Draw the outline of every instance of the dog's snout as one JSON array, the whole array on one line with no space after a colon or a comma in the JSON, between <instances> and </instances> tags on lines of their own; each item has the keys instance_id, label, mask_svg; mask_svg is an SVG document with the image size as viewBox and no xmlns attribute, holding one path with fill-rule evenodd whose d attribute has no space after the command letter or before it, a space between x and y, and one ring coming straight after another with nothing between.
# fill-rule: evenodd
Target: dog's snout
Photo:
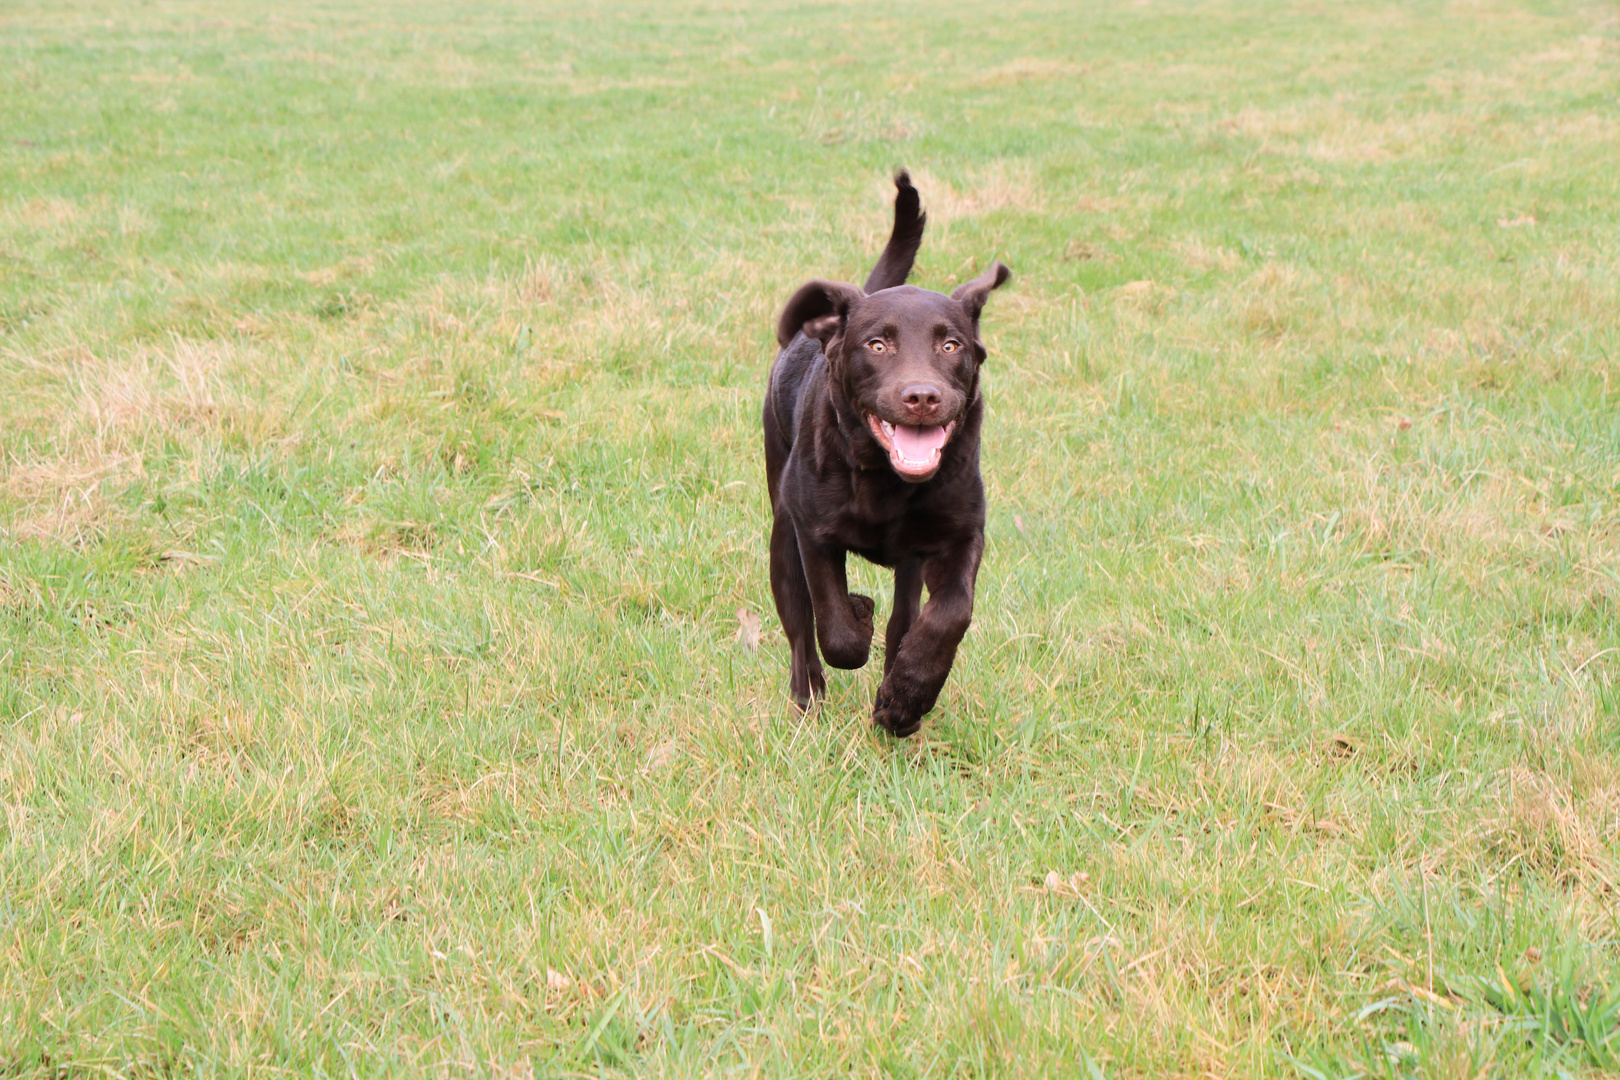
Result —
<instances>
[{"instance_id":1,"label":"dog's snout","mask_svg":"<svg viewBox=\"0 0 1620 1080\"><path fill-rule=\"evenodd\" d=\"M937 411L942 403L943 395L938 387L930 384L912 384L903 388L900 393L901 403L908 412L921 417Z\"/></svg>"}]
</instances>

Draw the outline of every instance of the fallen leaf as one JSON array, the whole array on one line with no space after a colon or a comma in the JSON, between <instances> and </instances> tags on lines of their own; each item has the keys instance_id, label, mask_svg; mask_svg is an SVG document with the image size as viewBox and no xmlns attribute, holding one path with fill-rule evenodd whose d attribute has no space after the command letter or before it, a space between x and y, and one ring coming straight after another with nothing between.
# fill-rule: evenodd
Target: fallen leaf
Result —
<instances>
[{"instance_id":1,"label":"fallen leaf","mask_svg":"<svg viewBox=\"0 0 1620 1080\"><path fill-rule=\"evenodd\" d=\"M1527 214L1520 214L1515 217L1498 219L1497 223L1499 227L1504 228L1533 227L1537 224L1537 220L1534 216Z\"/></svg>"},{"instance_id":2,"label":"fallen leaf","mask_svg":"<svg viewBox=\"0 0 1620 1080\"><path fill-rule=\"evenodd\" d=\"M1356 741L1344 733L1335 733L1327 739L1326 751L1330 757L1339 758L1351 757L1358 752L1359 747Z\"/></svg>"},{"instance_id":3,"label":"fallen leaf","mask_svg":"<svg viewBox=\"0 0 1620 1080\"><path fill-rule=\"evenodd\" d=\"M489 1076L494 1080L530 1080L536 1075L536 1071L529 1057L525 1056L510 1065L503 1065L493 1062L485 1063Z\"/></svg>"},{"instance_id":4,"label":"fallen leaf","mask_svg":"<svg viewBox=\"0 0 1620 1080\"><path fill-rule=\"evenodd\" d=\"M761 623L760 617L745 607L739 607L736 612L739 625L733 641L751 651L758 648Z\"/></svg>"},{"instance_id":5,"label":"fallen leaf","mask_svg":"<svg viewBox=\"0 0 1620 1080\"><path fill-rule=\"evenodd\" d=\"M1078 871L1066 878L1061 876L1054 870L1048 872L1043 880L1043 884L1048 893L1056 896L1069 897L1079 897L1085 885L1089 883L1089 874Z\"/></svg>"},{"instance_id":6,"label":"fallen leaf","mask_svg":"<svg viewBox=\"0 0 1620 1080\"><path fill-rule=\"evenodd\" d=\"M666 766L675 756L679 745L673 740L669 740L654 747L648 752L643 772L651 772L659 770Z\"/></svg>"},{"instance_id":7,"label":"fallen leaf","mask_svg":"<svg viewBox=\"0 0 1620 1080\"><path fill-rule=\"evenodd\" d=\"M572 984L571 980L561 973L548 967L546 974L546 984L548 991L559 993L566 991Z\"/></svg>"}]
</instances>

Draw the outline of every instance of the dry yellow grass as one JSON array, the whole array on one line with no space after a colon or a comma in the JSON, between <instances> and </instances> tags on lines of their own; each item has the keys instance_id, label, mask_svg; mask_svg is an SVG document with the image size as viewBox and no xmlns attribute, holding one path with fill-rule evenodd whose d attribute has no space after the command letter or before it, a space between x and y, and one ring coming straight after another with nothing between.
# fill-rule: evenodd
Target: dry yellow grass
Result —
<instances>
[{"instance_id":1,"label":"dry yellow grass","mask_svg":"<svg viewBox=\"0 0 1620 1080\"><path fill-rule=\"evenodd\" d=\"M455 11L217 10L175 0L139 10L23 8L5 19L0 247L0 1073L1250 1077L1606 1075L1616 1026L1570 1027L1617 996L1613 916L1620 835L1614 359L1620 352L1612 166L1615 35L1605 12L1504 4L1241 8L933 6L926 21L844 5ZM800 720L784 702L785 653L768 598L756 411L778 303L807 276L860 277L887 232L891 168L910 166L931 217L917 282L947 288L1000 256L1018 276L986 312L990 534L974 629L924 736L897 746L868 729L874 671L840 677L820 714Z\"/></svg>"}]
</instances>

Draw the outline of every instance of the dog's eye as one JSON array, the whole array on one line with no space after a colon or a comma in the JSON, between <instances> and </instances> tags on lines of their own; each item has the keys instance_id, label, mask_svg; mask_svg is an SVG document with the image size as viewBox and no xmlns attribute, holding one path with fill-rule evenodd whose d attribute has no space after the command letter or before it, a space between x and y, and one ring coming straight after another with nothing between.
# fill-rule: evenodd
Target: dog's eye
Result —
<instances>
[{"instance_id":1,"label":"dog's eye","mask_svg":"<svg viewBox=\"0 0 1620 1080\"><path fill-rule=\"evenodd\" d=\"M880 339L873 339L867 343L867 347L870 351L878 353L886 351L886 344Z\"/></svg>"},{"instance_id":2,"label":"dog's eye","mask_svg":"<svg viewBox=\"0 0 1620 1080\"><path fill-rule=\"evenodd\" d=\"M956 351L960 348L960 343L954 340L946 340L942 346L942 351L948 353L952 353Z\"/></svg>"}]
</instances>

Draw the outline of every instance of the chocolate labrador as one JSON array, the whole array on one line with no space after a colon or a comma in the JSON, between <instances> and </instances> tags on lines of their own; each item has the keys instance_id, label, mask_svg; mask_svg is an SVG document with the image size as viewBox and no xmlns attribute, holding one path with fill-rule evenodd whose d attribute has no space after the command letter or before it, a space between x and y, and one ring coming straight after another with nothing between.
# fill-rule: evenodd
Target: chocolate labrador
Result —
<instances>
[{"instance_id":1,"label":"chocolate labrador","mask_svg":"<svg viewBox=\"0 0 1620 1080\"><path fill-rule=\"evenodd\" d=\"M803 285L787 303L776 329L781 348L772 367L763 415L767 478L774 515L770 566L773 597L791 648L790 694L805 709L826 690L818 652L833 667L856 670L867 662L873 631L873 600L848 591L845 562L848 551L895 571L894 603L885 634L885 669L873 709L873 721L897 737L911 735L934 706L971 618L974 588L983 549L985 502L978 462L983 406L979 375L986 353L978 326L987 295L1010 277L1001 262L947 295L906 285L927 220L907 172L897 173L894 224L887 246L863 287L819 279Z\"/></svg>"}]
</instances>

